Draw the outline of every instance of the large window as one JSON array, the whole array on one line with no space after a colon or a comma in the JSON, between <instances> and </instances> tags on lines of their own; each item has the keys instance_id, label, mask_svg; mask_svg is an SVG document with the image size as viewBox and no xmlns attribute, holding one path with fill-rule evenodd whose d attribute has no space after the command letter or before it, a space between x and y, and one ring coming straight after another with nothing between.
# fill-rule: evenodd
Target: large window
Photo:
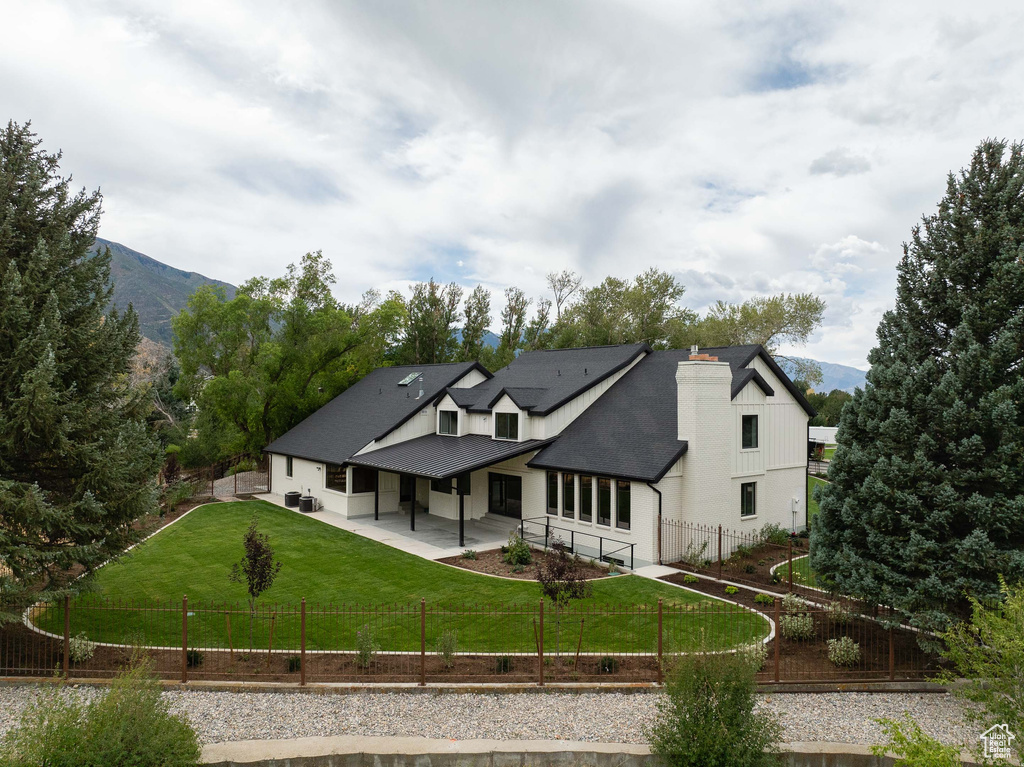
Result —
<instances>
[{"instance_id":1,"label":"large window","mask_svg":"<svg viewBox=\"0 0 1024 767\"><path fill-rule=\"evenodd\" d=\"M376 471L365 467L357 466L353 468L353 484L352 493L366 493L374 491L376 482Z\"/></svg>"},{"instance_id":2,"label":"large window","mask_svg":"<svg viewBox=\"0 0 1024 767\"><path fill-rule=\"evenodd\" d=\"M741 517L747 517L756 515L756 482L750 482L741 484Z\"/></svg>"},{"instance_id":3,"label":"large window","mask_svg":"<svg viewBox=\"0 0 1024 767\"><path fill-rule=\"evenodd\" d=\"M563 499L562 508L564 517L573 518L575 514L575 474L569 473L563 474Z\"/></svg>"},{"instance_id":4,"label":"large window","mask_svg":"<svg viewBox=\"0 0 1024 767\"><path fill-rule=\"evenodd\" d=\"M618 480L616 483L617 502L616 507L616 527L627 530L630 529L630 503L631 487L630 482Z\"/></svg>"},{"instance_id":5,"label":"large window","mask_svg":"<svg viewBox=\"0 0 1024 767\"><path fill-rule=\"evenodd\" d=\"M497 413L494 415L495 423L495 438L499 439L518 440L518 413Z\"/></svg>"},{"instance_id":6,"label":"large window","mask_svg":"<svg viewBox=\"0 0 1024 767\"><path fill-rule=\"evenodd\" d=\"M611 479L602 477L598 479L598 514L597 523L601 525L611 526Z\"/></svg>"},{"instance_id":7,"label":"large window","mask_svg":"<svg viewBox=\"0 0 1024 767\"><path fill-rule=\"evenodd\" d=\"M754 449L758 448L758 416L756 415L742 415L742 449Z\"/></svg>"},{"instance_id":8,"label":"large window","mask_svg":"<svg viewBox=\"0 0 1024 767\"><path fill-rule=\"evenodd\" d=\"M592 522L593 497L593 476L580 475L580 512L579 519L583 522Z\"/></svg>"},{"instance_id":9,"label":"large window","mask_svg":"<svg viewBox=\"0 0 1024 767\"><path fill-rule=\"evenodd\" d=\"M439 433L445 435L458 435L458 411L440 411L439 418Z\"/></svg>"},{"instance_id":10,"label":"large window","mask_svg":"<svg viewBox=\"0 0 1024 767\"><path fill-rule=\"evenodd\" d=\"M293 456L286 456L286 477L290 478L293 477Z\"/></svg>"},{"instance_id":11,"label":"large window","mask_svg":"<svg viewBox=\"0 0 1024 767\"><path fill-rule=\"evenodd\" d=\"M558 473L549 471L547 474L547 513L553 515L557 515L558 511Z\"/></svg>"},{"instance_id":12,"label":"large window","mask_svg":"<svg viewBox=\"0 0 1024 767\"><path fill-rule=\"evenodd\" d=\"M347 489L347 472L346 467L333 464L326 464L326 469L325 486L329 489L339 492L345 493Z\"/></svg>"}]
</instances>

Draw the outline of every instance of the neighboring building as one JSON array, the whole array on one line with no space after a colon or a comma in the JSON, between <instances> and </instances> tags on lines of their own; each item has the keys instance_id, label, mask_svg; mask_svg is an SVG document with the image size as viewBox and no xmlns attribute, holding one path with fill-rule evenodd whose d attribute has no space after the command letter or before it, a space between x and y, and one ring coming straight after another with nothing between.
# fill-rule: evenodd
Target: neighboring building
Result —
<instances>
[{"instance_id":1,"label":"neighboring building","mask_svg":"<svg viewBox=\"0 0 1024 767\"><path fill-rule=\"evenodd\" d=\"M636 565L658 561L658 517L753 531L771 522L796 531L806 524L807 425L815 410L760 345L707 349L698 354L684 350L654 351L645 344L527 352L493 375L476 363L402 366L375 370L266 448L271 455L272 492L298 491L317 497L326 509L352 518L397 511L420 512L452 519L477 519L490 515L536 520L531 525L555 526L587 556L632 544Z\"/></svg>"}]
</instances>

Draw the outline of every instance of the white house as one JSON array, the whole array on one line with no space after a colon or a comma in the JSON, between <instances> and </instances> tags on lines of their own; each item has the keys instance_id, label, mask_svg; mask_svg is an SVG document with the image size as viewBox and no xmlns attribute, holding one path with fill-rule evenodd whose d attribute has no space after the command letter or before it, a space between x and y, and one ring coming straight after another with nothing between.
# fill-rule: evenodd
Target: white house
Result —
<instances>
[{"instance_id":1,"label":"white house","mask_svg":"<svg viewBox=\"0 0 1024 767\"><path fill-rule=\"evenodd\" d=\"M771 522L796 531L805 526L808 421L815 411L761 346L655 351L645 344L527 352L494 374L475 363L390 367L375 370L266 448L271 455L271 483L274 494L296 491L318 498L325 509L352 518L391 512L408 513L413 528L416 514L470 520L492 515L525 520L527 532L545 526L589 557L599 552L634 566L659 561L659 519L685 521L753 531Z\"/></svg>"}]
</instances>

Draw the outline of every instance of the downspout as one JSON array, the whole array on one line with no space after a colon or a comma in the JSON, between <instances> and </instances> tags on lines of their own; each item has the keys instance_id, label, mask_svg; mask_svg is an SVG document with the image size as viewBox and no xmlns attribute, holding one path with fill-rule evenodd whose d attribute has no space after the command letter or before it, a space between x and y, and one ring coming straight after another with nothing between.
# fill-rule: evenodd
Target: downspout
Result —
<instances>
[{"instance_id":1,"label":"downspout","mask_svg":"<svg viewBox=\"0 0 1024 767\"><path fill-rule=\"evenodd\" d=\"M657 516L658 530L657 538L658 556L658 564L662 565L662 493L650 482L645 483L658 495L658 512Z\"/></svg>"},{"instance_id":2,"label":"downspout","mask_svg":"<svg viewBox=\"0 0 1024 767\"><path fill-rule=\"evenodd\" d=\"M805 496L805 529L808 529L809 525L809 451L805 451L805 480L804 484ZM806 444L809 445L810 439L809 440L810 418L807 419L806 434Z\"/></svg>"}]
</instances>

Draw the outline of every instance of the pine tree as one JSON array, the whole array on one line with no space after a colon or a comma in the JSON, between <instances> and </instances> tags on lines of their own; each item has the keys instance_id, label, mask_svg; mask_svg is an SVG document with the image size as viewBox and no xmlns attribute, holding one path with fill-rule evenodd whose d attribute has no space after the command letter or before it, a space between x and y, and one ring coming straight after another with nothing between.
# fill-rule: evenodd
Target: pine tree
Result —
<instances>
[{"instance_id":1,"label":"pine tree","mask_svg":"<svg viewBox=\"0 0 1024 767\"><path fill-rule=\"evenodd\" d=\"M0 401L0 602L12 608L29 595L38 600L58 596L69 588L69 569L90 571L135 540L132 521L155 508L155 476L159 467L159 451L144 422L149 408L145 396L130 385L131 361L140 336L134 311L104 313L110 298L109 251L90 257L87 253L97 234L101 203L100 193L72 192L69 179L59 176L60 154L45 154L29 126L11 123L0 134Z\"/></svg>"},{"instance_id":2,"label":"pine tree","mask_svg":"<svg viewBox=\"0 0 1024 767\"><path fill-rule=\"evenodd\" d=\"M843 410L838 435L839 444L812 533L812 566L845 593L890 607L919 627L936 631L970 614L968 596L983 600L1000 598L999 573L1014 582L1024 577L1024 146L989 140L976 149L969 169L949 176L946 194L935 213L914 228L898 268L897 303L880 323L866 386Z\"/></svg>"}]
</instances>

